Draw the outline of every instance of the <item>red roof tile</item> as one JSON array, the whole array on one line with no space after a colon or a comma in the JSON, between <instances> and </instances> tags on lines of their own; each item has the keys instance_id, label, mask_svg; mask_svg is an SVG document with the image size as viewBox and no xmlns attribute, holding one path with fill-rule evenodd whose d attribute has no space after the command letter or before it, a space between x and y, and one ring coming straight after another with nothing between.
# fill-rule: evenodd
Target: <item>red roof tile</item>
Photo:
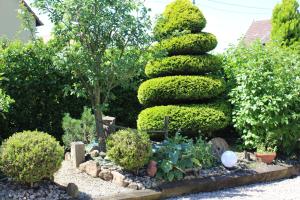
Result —
<instances>
[{"instance_id":1,"label":"red roof tile","mask_svg":"<svg viewBox=\"0 0 300 200\"><path fill-rule=\"evenodd\" d=\"M248 45L258 39L260 39L263 44L264 44L270 40L271 26L271 20L261 20L259 21L253 21L251 25L245 35L243 39L243 42L247 45Z\"/></svg>"}]
</instances>

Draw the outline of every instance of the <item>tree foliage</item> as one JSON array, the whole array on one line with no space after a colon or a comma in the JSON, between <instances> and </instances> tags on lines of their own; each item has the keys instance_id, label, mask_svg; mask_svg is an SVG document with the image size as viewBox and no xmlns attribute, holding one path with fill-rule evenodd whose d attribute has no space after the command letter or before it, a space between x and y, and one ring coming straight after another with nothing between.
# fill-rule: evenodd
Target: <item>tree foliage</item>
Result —
<instances>
[{"instance_id":1,"label":"tree foliage","mask_svg":"<svg viewBox=\"0 0 300 200\"><path fill-rule=\"evenodd\" d=\"M147 44L149 40L148 31L150 27L150 20L147 14L147 10L139 0L117 0L113 1L109 0L71 0L67 1L53 0L35 0L35 4L41 9L48 13L51 20L55 26L55 34L63 43L64 49L60 53L58 59L64 67L72 71L72 76L78 78L80 81L70 87L78 94L85 95L90 99L95 116L96 124L96 128L101 147L105 150L105 136L103 128L102 115L103 107L108 101L110 96L111 90L121 84L125 84L129 80L135 75L143 59L141 59Z\"/></svg>"}]
</instances>

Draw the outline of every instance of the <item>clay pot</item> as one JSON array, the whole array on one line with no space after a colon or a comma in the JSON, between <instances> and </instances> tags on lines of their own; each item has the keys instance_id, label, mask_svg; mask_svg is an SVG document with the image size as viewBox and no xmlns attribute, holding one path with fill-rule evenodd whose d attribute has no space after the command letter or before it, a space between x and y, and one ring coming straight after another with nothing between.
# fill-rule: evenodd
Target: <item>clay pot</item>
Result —
<instances>
[{"instance_id":1,"label":"clay pot","mask_svg":"<svg viewBox=\"0 0 300 200\"><path fill-rule=\"evenodd\" d=\"M157 162L153 160L151 160L148 165L147 172L147 173L150 177L154 177L156 175L157 171Z\"/></svg>"},{"instance_id":2,"label":"clay pot","mask_svg":"<svg viewBox=\"0 0 300 200\"><path fill-rule=\"evenodd\" d=\"M261 160L263 162L267 164L271 164L276 157L276 152L272 152L270 153L255 153L255 155L257 159L257 160Z\"/></svg>"}]
</instances>

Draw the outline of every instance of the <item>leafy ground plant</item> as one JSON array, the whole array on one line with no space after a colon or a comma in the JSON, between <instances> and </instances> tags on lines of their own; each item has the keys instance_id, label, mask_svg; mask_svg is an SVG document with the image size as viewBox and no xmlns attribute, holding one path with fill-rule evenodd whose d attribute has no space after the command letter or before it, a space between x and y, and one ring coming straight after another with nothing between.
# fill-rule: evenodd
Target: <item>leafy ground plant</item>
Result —
<instances>
[{"instance_id":1,"label":"leafy ground plant","mask_svg":"<svg viewBox=\"0 0 300 200\"><path fill-rule=\"evenodd\" d=\"M163 179L168 181L179 180L183 179L185 175L185 170L192 168L208 168L213 166L215 162L215 158L213 157L210 145L205 142L202 138L198 138L194 143L192 139L188 139L178 133L177 133L174 138L171 138L158 145L154 145L153 152L154 152L153 159L158 162L158 172L156 177L159 179Z\"/></svg>"}]
</instances>

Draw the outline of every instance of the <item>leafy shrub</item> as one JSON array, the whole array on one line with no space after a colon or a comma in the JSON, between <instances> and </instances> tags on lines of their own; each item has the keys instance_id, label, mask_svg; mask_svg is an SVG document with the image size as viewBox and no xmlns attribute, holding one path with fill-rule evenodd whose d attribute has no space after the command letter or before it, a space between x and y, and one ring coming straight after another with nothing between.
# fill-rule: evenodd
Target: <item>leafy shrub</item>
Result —
<instances>
[{"instance_id":1,"label":"leafy shrub","mask_svg":"<svg viewBox=\"0 0 300 200\"><path fill-rule=\"evenodd\" d=\"M174 135L179 130L183 133L192 136L202 134L200 135L211 136L214 131L224 128L229 124L230 120L230 110L228 105L219 103L220 104L212 104L204 105L206 104L192 105L177 105L159 106L148 108L142 111L139 116L137 124L139 130L162 130L164 127L164 117L169 115L170 119L169 126L170 135ZM159 138L164 136L160 136L152 135Z\"/></svg>"},{"instance_id":2,"label":"leafy shrub","mask_svg":"<svg viewBox=\"0 0 300 200\"><path fill-rule=\"evenodd\" d=\"M198 168L207 168L212 167L215 163L215 159L212 154L212 150L210 145L205 142L201 137L197 139L195 143L190 139L183 137L177 133L174 138L167 139L162 144L154 146L154 153L153 157L158 163L158 172L156 176L158 178L164 179L168 181L179 180L183 179L185 174L185 169Z\"/></svg>"},{"instance_id":3,"label":"leafy shrub","mask_svg":"<svg viewBox=\"0 0 300 200\"><path fill-rule=\"evenodd\" d=\"M234 125L241 134L247 148L256 148L258 144L263 144L267 147L272 147L277 146L281 153L290 154L296 151L300 146L297 142L300 137L299 127L300 128L299 120L300 118L300 100L299 96L300 86L300 56L286 49L280 48L272 45L264 47L258 42L247 48L243 47L233 48L228 51L226 56L227 64L225 71L233 80L233 89L230 95L230 100L234 107L233 116Z\"/></svg>"},{"instance_id":4,"label":"leafy shrub","mask_svg":"<svg viewBox=\"0 0 300 200\"><path fill-rule=\"evenodd\" d=\"M144 166L148 162L151 155L152 155L152 151L151 142L147 134L142 132L136 132L130 129L125 130L121 130L115 133L108 138L107 143L107 149L108 147L107 153L108 157L114 162L122 167L127 170L131 170L135 171Z\"/></svg>"},{"instance_id":5,"label":"leafy shrub","mask_svg":"<svg viewBox=\"0 0 300 200\"><path fill-rule=\"evenodd\" d=\"M219 79L210 77L200 76L172 76L168 77L162 77L151 79L142 83L139 89L138 94L138 98L141 104L147 105L171 103L189 102L199 100L203 100L218 96L225 91L225 83L223 79Z\"/></svg>"},{"instance_id":6,"label":"leafy shrub","mask_svg":"<svg viewBox=\"0 0 300 200\"><path fill-rule=\"evenodd\" d=\"M1 147L0 156L0 168L3 173L19 182L24 183L32 184L41 180L45 178L52 178L53 174L58 170L61 164L63 157L64 150L55 139L51 136L45 133L36 131L26 131L22 132L16 133L5 141L3 143Z\"/></svg>"},{"instance_id":7,"label":"leafy shrub","mask_svg":"<svg viewBox=\"0 0 300 200\"><path fill-rule=\"evenodd\" d=\"M167 52L169 56L178 55L191 55L202 54L214 49L217 45L217 40L215 36L213 34L209 33L201 32L203 33L193 34L187 34L175 37L161 41L157 46L157 50L162 51L164 51L163 50Z\"/></svg>"},{"instance_id":8,"label":"leafy shrub","mask_svg":"<svg viewBox=\"0 0 300 200\"><path fill-rule=\"evenodd\" d=\"M164 12L160 18L158 18L156 25L154 29L155 37L159 39L166 37L171 36L173 32L178 31L180 32L188 30L192 33L197 33L201 31L206 25L206 21L202 13L196 6L192 4L190 0L176 0L167 6ZM182 15L178 15L179 12Z\"/></svg>"},{"instance_id":9,"label":"leafy shrub","mask_svg":"<svg viewBox=\"0 0 300 200\"><path fill-rule=\"evenodd\" d=\"M216 56L208 54L202 55L183 55L167 57L162 59L151 61L146 65L145 72L147 76L152 78L161 76L180 75L199 75L217 71L220 70L221 63L222 63L220 58Z\"/></svg>"},{"instance_id":10,"label":"leafy shrub","mask_svg":"<svg viewBox=\"0 0 300 200\"><path fill-rule=\"evenodd\" d=\"M85 107L81 117L81 119L75 119L71 118L70 114L65 114L65 115L62 122L62 126L64 131L64 136L63 134L62 139L66 147L70 147L70 143L77 141L84 141L85 143L89 143L93 140L94 140L96 136L96 133L95 128L96 128L94 115L92 114L91 109L89 109Z\"/></svg>"}]
</instances>

